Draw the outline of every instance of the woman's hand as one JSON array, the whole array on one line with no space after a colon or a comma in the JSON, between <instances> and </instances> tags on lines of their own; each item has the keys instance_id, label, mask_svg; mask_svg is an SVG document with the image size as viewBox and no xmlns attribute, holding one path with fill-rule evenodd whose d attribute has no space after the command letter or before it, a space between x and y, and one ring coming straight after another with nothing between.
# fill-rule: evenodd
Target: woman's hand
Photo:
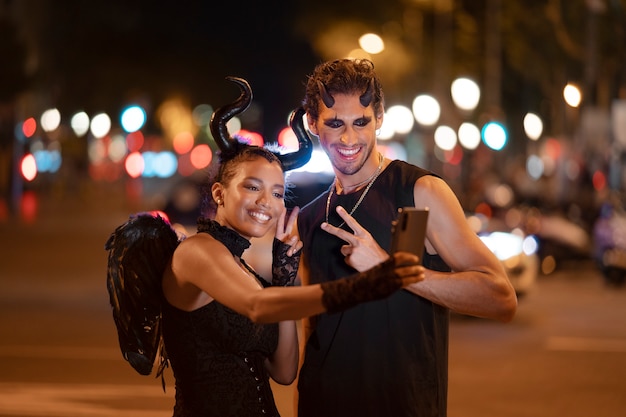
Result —
<instances>
[{"instance_id":1,"label":"woman's hand","mask_svg":"<svg viewBox=\"0 0 626 417\"><path fill-rule=\"evenodd\" d=\"M277 286L290 286L294 285L296 279L300 256L303 245L294 231L299 208L295 207L292 211L285 226L286 208L278 219L272 252L273 254L272 269L272 285Z\"/></svg>"},{"instance_id":2,"label":"woman's hand","mask_svg":"<svg viewBox=\"0 0 626 417\"><path fill-rule=\"evenodd\" d=\"M279 240L290 247L286 252L288 256L291 256L303 247L303 243L299 239L295 232L295 227L296 221L299 211L299 207L294 207L289 215L286 225L285 223L285 219L287 211L286 208L281 215L278 220L276 229L275 238Z\"/></svg>"}]
</instances>

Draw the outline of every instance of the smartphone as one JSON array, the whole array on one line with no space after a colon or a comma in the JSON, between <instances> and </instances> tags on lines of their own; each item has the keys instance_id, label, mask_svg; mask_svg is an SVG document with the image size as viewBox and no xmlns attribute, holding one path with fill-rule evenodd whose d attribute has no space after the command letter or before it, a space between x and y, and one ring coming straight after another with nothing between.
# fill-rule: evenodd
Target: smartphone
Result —
<instances>
[{"instance_id":1,"label":"smartphone","mask_svg":"<svg viewBox=\"0 0 626 417\"><path fill-rule=\"evenodd\" d=\"M392 222L392 234L391 253L402 251L413 253L420 257L420 264L423 256L428 216L429 212L428 208L423 209L419 209L412 207L404 207L398 209L398 215L396 220Z\"/></svg>"}]
</instances>

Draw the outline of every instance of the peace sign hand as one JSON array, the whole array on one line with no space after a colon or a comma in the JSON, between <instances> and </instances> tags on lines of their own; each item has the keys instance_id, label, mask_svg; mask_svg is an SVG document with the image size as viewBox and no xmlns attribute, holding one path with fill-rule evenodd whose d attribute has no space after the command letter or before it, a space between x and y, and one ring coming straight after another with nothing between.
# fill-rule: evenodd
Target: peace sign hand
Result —
<instances>
[{"instance_id":1,"label":"peace sign hand","mask_svg":"<svg viewBox=\"0 0 626 417\"><path fill-rule=\"evenodd\" d=\"M302 248L303 244L299 239L295 231L295 225L299 210L297 206L292 209L286 224L285 223L287 212L286 207L283 211L277 221L275 233L275 238L291 248L286 252L287 256L291 256Z\"/></svg>"},{"instance_id":2,"label":"peace sign hand","mask_svg":"<svg viewBox=\"0 0 626 417\"><path fill-rule=\"evenodd\" d=\"M338 206L336 210L340 217L344 220L346 224L354 233L349 232L340 228L333 226L328 223L322 223L321 228L325 231L347 242L347 244L341 247L341 252L344 257L347 264L360 272L367 270L389 258L389 254L379 246L370 233L364 228L342 207Z\"/></svg>"}]
</instances>

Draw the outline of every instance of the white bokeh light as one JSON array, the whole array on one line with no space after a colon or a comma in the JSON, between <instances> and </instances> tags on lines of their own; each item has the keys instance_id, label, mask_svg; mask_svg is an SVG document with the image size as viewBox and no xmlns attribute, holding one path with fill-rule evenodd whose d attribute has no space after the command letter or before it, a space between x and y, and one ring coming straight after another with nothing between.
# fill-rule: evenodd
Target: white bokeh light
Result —
<instances>
[{"instance_id":1,"label":"white bokeh light","mask_svg":"<svg viewBox=\"0 0 626 417\"><path fill-rule=\"evenodd\" d=\"M384 119L388 121L389 125L393 126L396 133L401 134L405 134L410 132L413 127L414 123L414 119L413 114L409 108L405 106L401 105L395 105L388 108L385 114Z\"/></svg>"},{"instance_id":2,"label":"white bokeh light","mask_svg":"<svg viewBox=\"0 0 626 417\"><path fill-rule=\"evenodd\" d=\"M453 101L458 108L468 111L474 110L477 106L480 99L480 89L476 83L476 82L468 78L463 77L455 79L451 86L451 93Z\"/></svg>"},{"instance_id":3,"label":"white bokeh light","mask_svg":"<svg viewBox=\"0 0 626 417\"><path fill-rule=\"evenodd\" d=\"M563 90L563 96L567 104L572 107L577 107L581 104L582 96L580 89L575 85L570 83L565 86Z\"/></svg>"},{"instance_id":4,"label":"white bokeh light","mask_svg":"<svg viewBox=\"0 0 626 417\"><path fill-rule=\"evenodd\" d=\"M40 120L42 129L47 132L51 132L57 129L60 125L61 117L59 110L55 108L49 109L43 112Z\"/></svg>"},{"instance_id":5,"label":"white bokeh light","mask_svg":"<svg viewBox=\"0 0 626 417\"><path fill-rule=\"evenodd\" d=\"M461 124L458 130L458 138L461 145L468 150L472 150L477 148L480 143L481 139L481 135L480 131L477 126L469 122L465 122Z\"/></svg>"},{"instance_id":6,"label":"white bokeh light","mask_svg":"<svg viewBox=\"0 0 626 417\"><path fill-rule=\"evenodd\" d=\"M90 123L89 117L86 113L81 111L73 115L70 122L71 127L77 137L80 137L87 133L89 129Z\"/></svg>"},{"instance_id":7,"label":"white bokeh light","mask_svg":"<svg viewBox=\"0 0 626 417\"><path fill-rule=\"evenodd\" d=\"M523 120L523 124L526 135L532 140L536 141L541 137L543 130L543 123L540 117L533 113L527 113Z\"/></svg>"},{"instance_id":8,"label":"white bokeh light","mask_svg":"<svg viewBox=\"0 0 626 417\"><path fill-rule=\"evenodd\" d=\"M365 51L370 54L378 54L384 50L384 43L381 37L373 33L368 33L363 35L359 39L359 44L361 48Z\"/></svg>"},{"instance_id":9,"label":"white bokeh light","mask_svg":"<svg viewBox=\"0 0 626 417\"><path fill-rule=\"evenodd\" d=\"M93 117L90 127L91 132L95 138L102 138L108 134L111 128L111 120L109 116L105 113L100 113Z\"/></svg>"},{"instance_id":10,"label":"white bokeh light","mask_svg":"<svg viewBox=\"0 0 626 417\"><path fill-rule=\"evenodd\" d=\"M436 99L430 95L422 94L424 95L419 95L413 100L412 107L412 111L416 121L421 125L426 126L431 126L437 123L439 119L441 111L440 105Z\"/></svg>"},{"instance_id":11,"label":"white bokeh light","mask_svg":"<svg viewBox=\"0 0 626 417\"><path fill-rule=\"evenodd\" d=\"M434 137L435 144L441 149L447 151L454 149L457 143L457 136L455 131L451 127L443 125L445 126L440 126L435 130Z\"/></svg>"}]
</instances>

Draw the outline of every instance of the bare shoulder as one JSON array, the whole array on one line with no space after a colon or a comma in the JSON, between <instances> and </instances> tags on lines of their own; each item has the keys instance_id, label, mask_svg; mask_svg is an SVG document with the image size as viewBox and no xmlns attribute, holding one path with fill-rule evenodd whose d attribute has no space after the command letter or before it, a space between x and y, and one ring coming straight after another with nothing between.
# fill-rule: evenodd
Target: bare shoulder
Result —
<instances>
[{"instance_id":1,"label":"bare shoulder","mask_svg":"<svg viewBox=\"0 0 626 417\"><path fill-rule=\"evenodd\" d=\"M220 242L207 233L198 233L187 238L181 242L174 253L173 262L175 263L191 265L197 265L204 262L208 262L215 257L220 257L229 254L227 248Z\"/></svg>"},{"instance_id":2,"label":"bare shoulder","mask_svg":"<svg viewBox=\"0 0 626 417\"><path fill-rule=\"evenodd\" d=\"M436 208L442 204L446 206L458 204L458 200L452 189L450 187L443 179L433 175L426 175L419 178L414 185L414 196L417 207L423 206L427 206L431 208Z\"/></svg>"}]
</instances>

